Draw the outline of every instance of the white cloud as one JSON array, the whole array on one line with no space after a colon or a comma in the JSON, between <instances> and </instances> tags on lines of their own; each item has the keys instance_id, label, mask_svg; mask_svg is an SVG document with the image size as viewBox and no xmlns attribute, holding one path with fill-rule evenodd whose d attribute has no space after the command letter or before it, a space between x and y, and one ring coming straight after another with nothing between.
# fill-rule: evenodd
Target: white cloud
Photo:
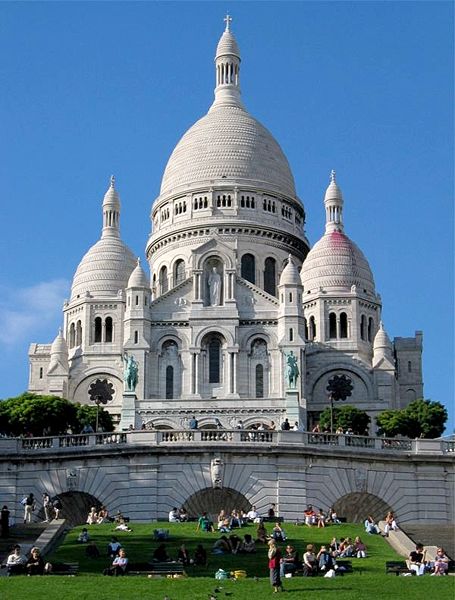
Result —
<instances>
[{"instance_id":1,"label":"white cloud","mask_svg":"<svg viewBox=\"0 0 455 600\"><path fill-rule=\"evenodd\" d=\"M39 333L54 323L62 322L62 304L68 294L70 283L62 278L46 282L42 282L26 288L16 288L4 286L0 286L0 342L10 346L23 341L42 341L32 339L35 333ZM51 339L45 341L52 341L57 332L56 330Z\"/></svg>"}]
</instances>

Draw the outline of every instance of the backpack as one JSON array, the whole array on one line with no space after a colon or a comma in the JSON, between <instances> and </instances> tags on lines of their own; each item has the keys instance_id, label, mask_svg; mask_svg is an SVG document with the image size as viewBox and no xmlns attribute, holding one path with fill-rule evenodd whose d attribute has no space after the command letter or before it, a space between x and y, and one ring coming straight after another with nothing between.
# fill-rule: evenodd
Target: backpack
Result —
<instances>
[{"instance_id":1,"label":"backpack","mask_svg":"<svg viewBox=\"0 0 455 600\"><path fill-rule=\"evenodd\" d=\"M224 570L220 568L215 574L215 579L219 580L228 579L229 577L229 573Z\"/></svg>"},{"instance_id":2,"label":"backpack","mask_svg":"<svg viewBox=\"0 0 455 600\"><path fill-rule=\"evenodd\" d=\"M24 506L27 504L27 498L25 495L20 502L21 505Z\"/></svg>"}]
</instances>

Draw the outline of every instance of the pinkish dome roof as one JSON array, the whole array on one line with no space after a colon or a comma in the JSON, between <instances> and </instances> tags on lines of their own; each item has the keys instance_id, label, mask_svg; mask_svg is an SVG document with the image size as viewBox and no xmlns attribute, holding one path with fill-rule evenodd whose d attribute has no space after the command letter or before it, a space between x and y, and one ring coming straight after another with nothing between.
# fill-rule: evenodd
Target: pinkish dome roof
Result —
<instances>
[{"instance_id":1,"label":"pinkish dome roof","mask_svg":"<svg viewBox=\"0 0 455 600\"><path fill-rule=\"evenodd\" d=\"M341 231L330 231L323 236L314 246L309 253L301 269L301 280L304 287L304 292L316 292L321 288L325 289L348 290L354 285L358 287L358 291L375 295L375 286L373 276L367 261L360 248Z\"/></svg>"}]
</instances>

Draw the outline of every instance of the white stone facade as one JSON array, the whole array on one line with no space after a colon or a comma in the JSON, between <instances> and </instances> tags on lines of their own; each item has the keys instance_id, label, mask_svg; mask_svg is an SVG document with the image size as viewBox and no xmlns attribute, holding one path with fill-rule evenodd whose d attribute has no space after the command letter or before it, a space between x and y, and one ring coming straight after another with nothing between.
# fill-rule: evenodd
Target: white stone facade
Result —
<instances>
[{"instance_id":1,"label":"white stone facade","mask_svg":"<svg viewBox=\"0 0 455 600\"><path fill-rule=\"evenodd\" d=\"M81 403L90 403L90 387L99 380L110 383L114 392L107 406L122 430L130 427L183 428L194 414L202 427L214 425L217 418L225 428L233 428L240 419L246 425L279 423L286 417L311 428L329 402L327 384L334 375L345 375L353 388L346 402L366 411L373 417L386 408L401 407L423 395L421 362L422 334L417 332L415 338L397 338L392 345L381 324L381 303L368 262L357 246L345 235L342 215L343 199L333 173L325 196L326 232L311 250L305 235L305 209L296 194L294 181L287 159L271 134L244 109L240 93L240 51L232 33L226 28L217 47L215 100L207 114L188 130L177 145L166 166L159 195L151 208L152 232L145 246L150 279L120 237L120 201L113 178L102 203L103 223L101 238L84 256L74 276L71 294L63 309L63 330L52 344L31 344L29 391L56 394ZM129 391L124 384L124 356L133 356L138 365L137 382ZM297 359L299 375L295 386L289 386L284 365L291 351Z\"/></svg>"}]
</instances>

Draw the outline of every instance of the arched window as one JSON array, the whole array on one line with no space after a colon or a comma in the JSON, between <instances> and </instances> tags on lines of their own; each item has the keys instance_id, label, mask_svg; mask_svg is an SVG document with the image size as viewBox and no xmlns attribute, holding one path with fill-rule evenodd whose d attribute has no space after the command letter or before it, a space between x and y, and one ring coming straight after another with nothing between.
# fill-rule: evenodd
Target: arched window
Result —
<instances>
[{"instance_id":1,"label":"arched window","mask_svg":"<svg viewBox=\"0 0 455 600\"><path fill-rule=\"evenodd\" d=\"M94 342L97 343L102 341L102 321L101 317L96 317L95 319Z\"/></svg>"},{"instance_id":2,"label":"arched window","mask_svg":"<svg viewBox=\"0 0 455 600\"><path fill-rule=\"evenodd\" d=\"M347 314L343 312L340 315L340 338L347 338L348 336L348 325Z\"/></svg>"},{"instance_id":3,"label":"arched window","mask_svg":"<svg viewBox=\"0 0 455 600\"><path fill-rule=\"evenodd\" d=\"M255 398L264 398L264 369L262 364L257 364L255 370Z\"/></svg>"},{"instance_id":4,"label":"arched window","mask_svg":"<svg viewBox=\"0 0 455 600\"><path fill-rule=\"evenodd\" d=\"M255 257L251 254L246 254L242 256L241 263L241 276L248 281L255 284Z\"/></svg>"},{"instance_id":5,"label":"arched window","mask_svg":"<svg viewBox=\"0 0 455 600\"><path fill-rule=\"evenodd\" d=\"M167 267L163 266L160 270L159 276L160 294L161 295L168 291L168 282Z\"/></svg>"},{"instance_id":6,"label":"arched window","mask_svg":"<svg viewBox=\"0 0 455 600\"><path fill-rule=\"evenodd\" d=\"M82 345L82 324L80 320L78 322L77 320L76 331L76 345L78 346Z\"/></svg>"},{"instance_id":7,"label":"arched window","mask_svg":"<svg viewBox=\"0 0 455 600\"><path fill-rule=\"evenodd\" d=\"M220 340L216 338L212 338L208 344L209 364L209 383L220 383L220 379L221 349L221 344Z\"/></svg>"},{"instance_id":8,"label":"arched window","mask_svg":"<svg viewBox=\"0 0 455 600\"><path fill-rule=\"evenodd\" d=\"M336 339L337 337L336 317L336 313L330 313L329 316L329 338L332 339Z\"/></svg>"},{"instance_id":9,"label":"arched window","mask_svg":"<svg viewBox=\"0 0 455 600\"><path fill-rule=\"evenodd\" d=\"M107 317L105 321L105 341L108 342L112 342L113 340L113 321L111 317Z\"/></svg>"},{"instance_id":10,"label":"arched window","mask_svg":"<svg viewBox=\"0 0 455 600\"><path fill-rule=\"evenodd\" d=\"M134 343L137 344L138 342L138 332L136 329L134 332Z\"/></svg>"},{"instance_id":11,"label":"arched window","mask_svg":"<svg viewBox=\"0 0 455 600\"><path fill-rule=\"evenodd\" d=\"M360 328L360 336L362 340L366 340L366 334L367 336L366 327L366 319L365 315L362 315L361 317Z\"/></svg>"},{"instance_id":12,"label":"arched window","mask_svg":"<svg viewBox=\"0 0 455 600\"><path fill-rule=\"evenodd\" d=\"M316 324L314 316L311 316L309 322L309 340L312 341L315 339L317 334L316 329Z\"/></svg>"},{"instance_id":13,"label":"arched window","mask_svg":"<svg viewBox=\"0 0 455 600\"><path fill-rule=\"evenodd\" d=\"M183 259L178 259L180 260L177 260L174 266L174 287L185 280L185 264Z\"/></svg>"},{"instance_id":14,"label":"arched window","mask_svg":"<svg viewBox=\"0 0 455 600\"><path fill-rule=\"evenodd\" d=\"M304 332L305 340L307 340L309 339L308 326L308 322L306 318L304 318Z\"/></svg>"},{"instance_id":15,"label":"arched window","mask_svg":"<svg viewBox=\"0 0 455 600\"><path fill-rule=\"evenodd\" d=\"M166 368L166 399L172 399L174 396L174 370L173 366L169 365Z\"/></svg>"},{"instance_id":16,"label":"arched window","mask_svg":"<svg viewBox=\"0 0 455 600\"><path fill-rule=\"evenodd\" d=\"M69 348L73 348L75 345L75 327L74 323L71 323L69 331Z\"/></svg>"},{"instance_id":17,"label":"arched window","mask_svg":"<svg viewBox=\"0 0 455 600\"><path fill-rule=\"evenodd\" d=\"M374 321L372 317L370 317L368 321L368 341L371 342L373 341L374 333Z\"/></svg>"},{"instance_id":18,"label":"arched window","mask_svg":"<svg viewBox=\"0 0 455 600\"><path fill-rule=\"evenodd\" d=\"M273 257L269 257L265 259L264 278L264 290L271 295L276 296L276 261Z\"/></svg>"}]
</instances>

